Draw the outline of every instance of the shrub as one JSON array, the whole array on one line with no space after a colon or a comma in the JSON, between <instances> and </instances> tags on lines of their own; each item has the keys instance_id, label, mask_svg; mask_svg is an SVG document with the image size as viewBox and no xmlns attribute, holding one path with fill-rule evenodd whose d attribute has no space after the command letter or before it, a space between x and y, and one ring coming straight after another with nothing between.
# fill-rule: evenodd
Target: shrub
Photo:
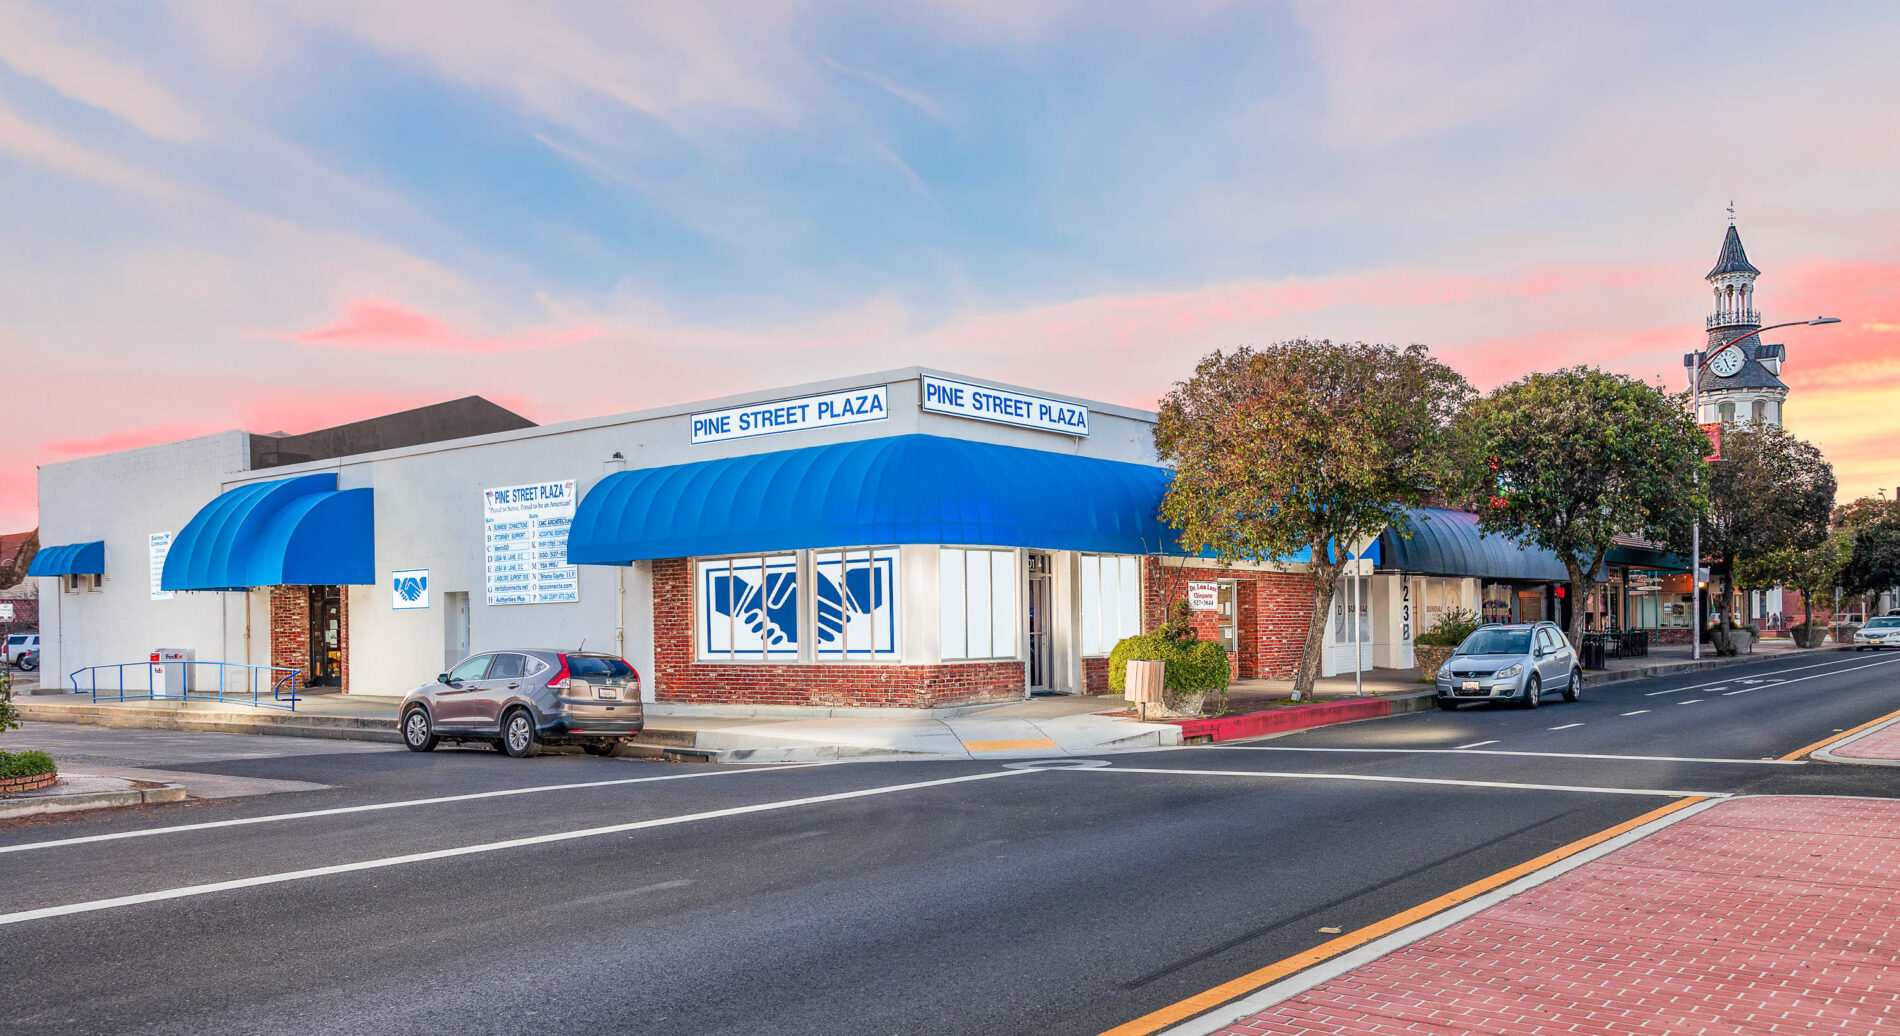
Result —
<instances>
[{"instance_id":1,"label":"shrub","mask_svg":"<svg viewBox=\"0 0 1900 1036\"><path fill-rule=\"evenodd\" d=\"M1456 647L1481 625L1478 615L1464 609L1452 609L1440 617L1431 628L1414 639L1414 644L1431 647Z\"/></svg>"},{"instance_id":2,"label":"shrub","mask_svg":"<svg viewBox=\"0 0 1900 1036\"><path fill-rule=\"evenodd\" d=\"M1182 711L1188 700L1212 693L1217 695L1218 707L1224 707L1224 693L1230 681L1229 659L1226 652L1218 643L1189 639L1184 641L1157 632L1126 637L1116 644L1109 655L1109 674L1111 686L1116 694L1125 694L1127 663L1132 660L1159 661L1166 663L1163 675L1163 702L1173 711Z\"/></svg>"},{"instance_id":3,"label":"shrub","mask_svg":"<svg viewBox=\"0 0 1900 1036\"><path fill-rule=\"evenodd\" d=\"M11 674L0 669L0 733L13 729L18 729L20 725L18 713L12 702Z\"/></svg>"},{"instance_id":4,"label":"shrub","mask_svg":"<svg viewBox=\"0 0 1900 1036\"><path fill-rule=\"evenodd\" d=\"M41 750L31 750L23 752L15 753L0 752L0 779L15 777L38 775L56 770L56 764L50 755Z\"/></svg>"}]
</instances>

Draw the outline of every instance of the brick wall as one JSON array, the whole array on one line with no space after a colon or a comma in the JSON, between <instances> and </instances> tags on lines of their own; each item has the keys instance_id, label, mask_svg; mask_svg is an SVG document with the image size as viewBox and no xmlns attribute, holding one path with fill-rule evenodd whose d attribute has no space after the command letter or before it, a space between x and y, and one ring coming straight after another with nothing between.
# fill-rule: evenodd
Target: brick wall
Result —
<instances>
[{"instance_id":1,"label":"brick wall","mask_svg":"<svg viewBox=\"0 0 1900 1036\"><path fill-rule=\"evenodd\" d=\"M269 588L270 665L278 667L292 668L305 672L299 679L299 687L307 679L310 662L310 641L309 588L305 586L280 586ZM339 617L339 644L341 659L338 689L347 692L349 688L349 613L347 588L343 588Z\"/></svg>"},{"instance_id":2,"label":"brick wall","mask_svg":"<svg viewBox=\"0 0 1900 1036\"><path fill-rule=\"evenodd\" d=\"M690 558L653 561L655 697L659 702L858 707L934 707L1022 699L1026 685L1024 662L975 662L917 666L878 664L777 664L709 663L695 661L693 630L694 605Z\"/></svg>"},{"instance_id":3,"label":"brick wall","mask_svg":"<svg viewBox=\"0 0 1900 1036\"><path fill-rule=\"evenodd\" d=\"M1083 688L1085 694L1108 694L1112 692L1109 674L1108 659L1105 655L1083 658Z\"/></svg>"},{"instance_id":4,"label":"brick wall","mask_svg":"<svg viewBox=\"0 0 1900 1036\"><path fill-rule=\"evenodd\" d=\"M1309 574L1228 569L1215 565L1162 566L1159 558L1145 558L1144 601L1145 629L1152 629L1164 622L1170 605L1187 600L1188 582L1233 579L1236 583L1237 651L1231 661L1236 678L1292 678L1298 667L1312 607L1313 582ZM1216 612L1192 612L1195 630L1202 639L1217 639L1219 620Z\"/></svg>"}]
</instances>

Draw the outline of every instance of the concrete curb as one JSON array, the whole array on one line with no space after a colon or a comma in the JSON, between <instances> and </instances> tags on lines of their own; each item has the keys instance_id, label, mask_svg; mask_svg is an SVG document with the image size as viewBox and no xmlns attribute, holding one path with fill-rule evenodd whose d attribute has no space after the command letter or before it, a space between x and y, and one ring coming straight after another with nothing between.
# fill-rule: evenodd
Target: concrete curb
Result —
<instances>
[{"instance_id":1,"label":"concrete curb","mask_svg":"<svg viewBox=\"0 0 1900 1036\"><path fill-rule=\"evenodd\" d=\"M1827 762L1854 765L1890 767L1900 767L1900 759L1877 759L1837 755L1833 750L1853 743L1858 740L1900 723L1900 716L1895 718L1867 729L1810 754L1810 758Z\"/></svg>"},{"instance_id":2,"label":"concrete curb","mask_svg":"<svg viewBox=\"0 0 1900 1036\"><path fill-rule=\"evenodd\" d=\"M0 819L51 813L135 806L180 801L186 798L186 790L182 784L166 782L154 787L76 793L15 800L0 799ZM88 776L80 773L70 776Z\"/></svg>"},{"instance_id":3,"label":"concrete curb","mask_svg":"<svg viewBox=\"0 0 1900 1036\"><path fill-rule=\"evenodd\" d=\"M1168 720L1181 728L1183 743L1215 743L1271 736L1344 723L1375 719L1435 708L1435 690L1422 690L1383 695L1343 699L1208 719Z\"/></svg>"}]
</instances>

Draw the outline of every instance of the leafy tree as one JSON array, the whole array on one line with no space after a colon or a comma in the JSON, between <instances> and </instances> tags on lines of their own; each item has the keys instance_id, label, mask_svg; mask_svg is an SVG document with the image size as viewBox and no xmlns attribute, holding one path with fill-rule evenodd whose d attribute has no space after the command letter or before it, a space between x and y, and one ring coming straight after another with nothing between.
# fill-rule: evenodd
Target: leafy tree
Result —
<instances>
[{"instance_id":1,"label":"leafy tree","mask_svg":"<svg viewBox=\"0 0 1900 1036\"><path fill-rule=\"evenodd\" d=\"M1855 594L1876 594L1900 584L1900 501L1863 497L1839 508L1836 513L1837 523L1848 531L1852 538L1851 554L1840 577L1841 586Z\"/></svg>"},{"instance_id":2,"label":"leafy tree","mask_svg":"<svg viewBox=\"0 0 1900 1036\"><path fill-rule=\"evenodd\" d=\"M1425 347L1301 340L1208 355L1162 402L1154 434L1157 452L1176 469L1161 510L1190 551L1210 547L1222 562L1269 562L1305 550L1312 551L1313 605L1293 694L1296 700L1309 697L1318 674L1332 596L1347 560L1343 550L1381 531L1423 500L1448 470L1443 438L1448 423L1472 392L1459 373L1431 358Z\"/></svg>"},{"instance_id":3,"label":"leafy tree","mask_svg":"<svg viewBox=\"0 0 1900 1036\"><path fill-rule=\"evenodd\" d=\"M1707 507L1703 517L1701 543L1704 558L1710 561L1711 574L1723 580L1721 599L1727 602L1735 587L1737 562L1782 551L1813 548L1827 537L1837 484L1831 467L1816 447L1771 424L1752 424L1725 428L1721 460L1710 465ZM1720 623L1716 634L1718 649L1727 654L1728 623ZM1678 548L1687 551L1689 538L1678 529L1672 538Z\"/></svg>"},{"instance_id":4,"label":"leafy tree","mask_svg":"<svg viewBox=\"0 0 1900 1036\"><path fill-rule=\"evenodd\" d=\"M0 590L8 589L22 582L39 548L39 530L35 529L29 534L13 557L0 565Z\"/></svg>"},{"instance_id":5,"label":"leafy tree","mask_svg":"<svg viewBox=\"0 0 1900 1036\"><path fill-rule=\"evenodd\" d=\"M1761 555L1747 556L1738 561L1735 576L1740 586L1787 586L1801 592L1804 609L1803 627L1812 627L1812 602L1816 594L1839 585L1854 546L1849 535L1844 529L1826 537L1819 543L1808 548L1787 547Z\"/></svg>"},{"instance_id":6,"label":"leafy tree","mask_svg":"<svg viewBox=\"0 0 1900 1036\"><path fill-rule=\"evenodd\" d=\"M1614 536L1625 533L1658 537L1700 505L1696 477L1708 442L1690 416L1683 397L1668 395L1638 379L1584 367L1531 375L1496 389L1467 409L1454 430L1463 469L1462 488L1471 496L1482 530L1534 543L1553 552L1566 567L1573 603L1569 634L1573 642L1580 642L1584 609Z\"/></svg>"}]
</instances>

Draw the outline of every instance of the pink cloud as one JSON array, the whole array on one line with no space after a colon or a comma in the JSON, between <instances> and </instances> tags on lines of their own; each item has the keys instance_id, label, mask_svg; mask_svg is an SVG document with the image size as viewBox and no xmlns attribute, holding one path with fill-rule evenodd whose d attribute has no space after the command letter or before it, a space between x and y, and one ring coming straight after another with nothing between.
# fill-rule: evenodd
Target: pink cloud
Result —
<instances>
[{"instance_id":1,"label":"pink cloud","mask_svg":"<svg viewBox=\"0 0 1900 1036\"><path fill-rule=\"evenodd\" d=\"M42 444L42 449L51 453L67 456L86 456L132 449L209 434L229 427L212 424L165 424L110 433L92 438L56 440Z\"/></svg>"},{"instance_id":2,"label":"pink cloud","mask_svg":"<svg viewBox=\"0 0 1900 1036\"><path fill-rule=\"evenodd\" d=\"M472 336L433 316L373 296L346 303L340 316L328 325L290 335L298 343L368 351L407 352L498 353L557 347L578 343L599 334L597 327L586 325L558 331L543 329L499 337Z\"/></svg>"}]
</instances>

